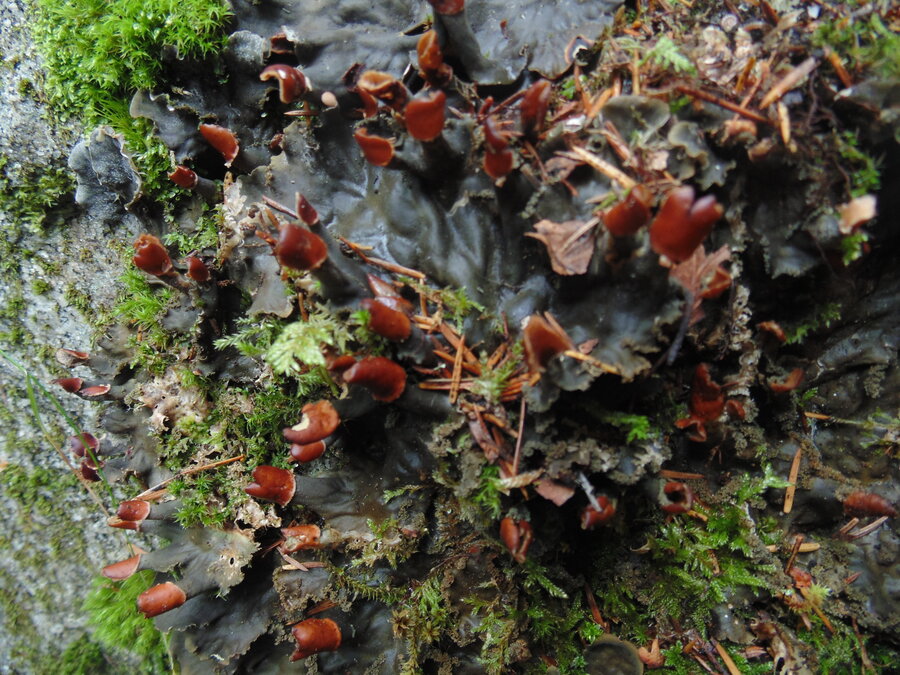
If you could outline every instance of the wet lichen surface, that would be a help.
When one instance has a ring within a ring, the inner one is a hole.
[[[895,37],[897,16],[878,6],[656,6],[613,2],[509,3],[448,1],[428,3],[232,2],[227,47],[199,63],[166,54],[166,85],[133,95],[130,114],[148,120],[173,159],[171,180],[191,193],[163,207],[148,194],[120,136],[100,128],[71,153],[79,205],[100,219],[137,218],[144,232],[130,251],[117,316],[93,345],[69,345],[57,355],[73,375],[57,382],[67,392],[102,403],[99,424],[70,442],[83,478],[124,484],[129,495],[109,524],[157,538],[102,572],[107,579],[91,599],[95,612],[126,583],[139,608],[166,636],[172,663],[182,672],[638,673],[658,667],[673,672],[875,672],[892,664],[897,648],[897,273],[893,262],[897,134],[896,53],[852,50]],[[845,36],[850,21],[865,22],[854,42]]]

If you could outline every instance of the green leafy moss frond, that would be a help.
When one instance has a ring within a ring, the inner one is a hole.
[[[93,586],[84,603],[84,608],[94,629],[93,637],[101,646],[133,653],[142,658],[143,671],[151,674],[170,671],[164,637],[155,627],[152,621],[141,615],[137,608],[137,597],[152,585],[155,575],[154,571],[146,570],[135,574],[122,582],[116,582],[100,577],[94,579]]]

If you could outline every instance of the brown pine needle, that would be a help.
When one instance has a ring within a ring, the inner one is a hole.
[[[791,136],[791,126],[788,108],[782,101],[777,101],[776,108],[780,134],[785,146],[790,146]]]
[[[597,155],[577,146],[573,146],[569,152],[559,152],[560,156],[582,161],[590,166],[605,176],[619,183],[624,189],[629,190],[634,187],[637,183],[625,173],[613,165]]]
[[[458,396],[462,372],[463,358],[465,347],[465,337],[463,336],[460,341],[460,345],[457,351],[453,365],[452,377],[449,398],[451,404],[455,404],[457,400]]]
[[[704,479],[705,475],[704,474],[685,472],[670,470],[660,470],[659,475],[666,478],[670,478],[676,480],[681,480]]]
[[[524,434],[524,424],[526,408],[526,403],[524,398],[522,397],[520,407],[520,417],[519,421],[518,432],[516,436],[517,440],[515,448],[512,470],[513,475],[517,474]]]
[[[183,470],[171,477],[153,486],[132,499],[137,500],[152,501],[161,497],[166,493],[166,487],[175,479],[239,461],[244,459],[246,455],[242,454],[233,457],[213,462],[209,464],[188,468]]]
[[[454,349],[463,351],[466,361],[474,366],[479,368],[478,372],[479,376],[481,373],[478,359],[467,347],[450,325],[443,321],[439,328],[441,333]]]
[[[785,94],[794,88],[817,67],[818,63],[814,57],[810,57],[790,71],[770,88],[761,101],[759,107],[763,110],[776,101],[780,100]]]
[[[845,88],[849,88],[853,86],[853,81],[851,77],[841,61],[840,56],[827,46],[825,48],[825,54],[832,67],[835,71],[842,84]]]
[[[788,575],[793,566],[804,538],[804,535],[798,534],[795,538],[792,546],[790,555],[785,565],[784,571]]]
[[[889,516],[882,516],[863,528],[846,533],[846,537],[848,540],[857,539],[867,535],[876,530],[889,519]]]
[[[819,543],[811,542],[807,542],[801,544],[798,549],[798,553],[806,553],[813,552],[818,550],[822,547]],[[778,551],[779,546],[774,544],[766,546],[766,549],[770,552],[774,553]]]
[[[728,653],[721,645],[721,644],[713,638],[712,642],[720,657],[728,670],[730,675],[743,675]]]
[[[457,357],[442,350],[433,350],[433,353],[439,358],[451,364],[455,364]],[[480,376],[481,372],[480,368],[468,363],[463,362],[462,367],[468,372],[476,376]]]
[[[766,124],[771,124],[769,119],[744,107],[712,94],[696,89],[681,85],[675,87],[676,90],[691,97],[700,99],[731,111],[759,123]]]
[[[493,369],[503,358],[506,354],[508,347],[508,343],[503,341],[489,357],[486,364],[488,369]]]
[[[799,447],[795,453],[789,473],[788,480],[791,484],[786,489],[783,510],[783,514],[789,514],[792,510],[796,489],[796,484],[801,462],[802,454],[802,447]]]
[[[799,591],[811,608],[822,621],[823,623],[832,635],[835,633],[834,629],[826,615],[824,614],[819,606],[810,600],[810,594],[808,589],[804,587],[798,587]]]
[[[575,350],[566,350],[563,354],[571,358],[589,363],[608,373],[618,375],[620,374],[619,370],[613,366],[599,360],[589,355],[583,354]]]

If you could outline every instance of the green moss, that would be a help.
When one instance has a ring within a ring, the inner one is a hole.
[[[31,288],[32,292],[36,295],[44,295],[48,293],[52,290],[53,286],[46,280],[42,278],[36,278],[32,281]]]
[[[164,637],[155,627],[152,620],[145,618],[137,609],[137,597],[154,583],[155,572],[148,570],[137,573],[122,582],[114,582],[100,576],[93,580],[93,586],[84,603],[84,608],[94,629],[93,638],[106,648],[132,653],[141,658],[142,671],[148,673],[166,672],[170,670]]]
[[[819,619],[813,617],[813,630],[798,631],[797,638],[811,647],[818,659],[818,672],[824,675],[865,675],[874,671],[864,668],[859,643],[851,627],[842,622],[832,620],[832,627],[836,630],[833,634],[827,631]],[[898,651],[884,644],[874,646],[867,645],[867,652],[875,672],[886,672],[900,660]],[[863,638],[864,644],[867,638]]]
[[[74,178],[67,168],[52,166],[42,166],[28,163],[16,164],[5,156],[0,156],[0,209],[8,214],[16,224],[16,230],[4,233],[4,237],[14,242],[19,239],[22,232],[44,233],[51,211],[65,202],[73,203],[71,197],[74,192]]]
[[[846,163],[843,168],[849,177],[850,185],[850,193],[852,197],[859,197],[879,190],[881,183],[881,168],[882,160],[874,157],[865,152],[861,147],[858,131],[845,131],[834,136],[840,156]]]
[[[900,77],[900,37],[885,26],[882,19],[876,11],[865,17],[854,17],[838,15],[832,19],[830,13],[825,13],[812,38],[813,44],[818,47],[827,47],[837,52],[851,70],[869,70],[877,77],[894,78]]]
[[[168,287],[158,288],[151,287],[145,274],[132,267],[118,279],[123,286],[113,313],[138,330],[139,336],[135,341],[136,352],[135,363],[144,365],[159,373],[173,358],[169,351],[174,339],[162,326],[160,320],[167,310],[175,290]]]
[[[839,303],[831,302],[816,308],[811,317],[793,328],[786,331],[786,344],[798,344],[803,342],[808,335],[823,328],[830,328],[832,324],[840,319],[841,313],[841,307]]]
[[[163,56],[166,49],[172,48],[182,58],[200,58],[220,51],[225,41],[223,30],[231,13],[226,2],[214,0],[37,0],[34,34],[48,69],[47,93],[54,104],[68,114],[82,116],[89,125],[107,120],[106,110],[112,101],[126,100],[134,90],[155,88],[163,74]]]
[[[225,28],[231,15],[228,4],[221,0],[37,0],[32,31],[48,71],[43,91],[58,117],[78,116],[87,126],[107,123],[124,136],[127,147],[145,179],[148,193],[169,196],[178,191],[164,176],[170,168],[169,152],[150,132],[152,125],[147,119],[133,120],[128,112],[128,102],[135,90],[156,88],[165,77],[164,55],[168,49],[182,58],[202,58],[220,51],[226,43]]]
[[[18,464],[9,464],[0,474],[0,484],[4,489],[4,493],[14,499],[26,509],[48,517],[59,516],[59,494],[66,494],[79,489],[77,479],[69,472],[36,466],[30,470]],[[21,442],[17,442],[20,451],[28,451],[22,447]]]
[[[170,247],[174,247],[176,256],[183,257],[194,251],[215,250],[218,244],[218,235],[221,218],[221,204],[210,208],[196,220],[191,231],[187,232],[179,230],[174,230],[167,233],[163,238],[164,243]]]
[[[102,647],[85,636],[75,638],[61,654],[58,661],[59,671],[72,675],[103,675],[112,672],[106,660]]]

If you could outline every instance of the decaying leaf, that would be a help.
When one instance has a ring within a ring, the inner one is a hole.
[[[586,222],[575,220],[558,223],[545,219],[535,223],[535,232],[525,234],[542,242],[547,248],[553,270],[559,275],[576,275],[585,273],[590,263],[595,247],[595,235],[593,231],[598,221],[593,219]]]
[[[877,198],[873,195],[870,194],[855,198],[845,204],[838,206],[837,210],[840,216],[839,231],[844,235],[852,234],[856,228],[875,217],[876,213]]]
[[[705,293],[720,290],[709,287],[714,284],[721,285],[726,279],[730,281],[730,276],[720,265],[729,260],[731,253],[727,244],[711,254],[707,255],[703,246],[697,247],[692,256],[683,262],[674,266],[670,273],[670,277],[682,285],[692,301],[689,324],[693,325],[703,318],[701,304]],[[714,295],[707,295],[704,297],[714,297]]]
[[[537,482],[535,489],[538,494],[558,506],[560,506],[570,499],[575,493],[574,489],[559,482],[546,478]]]

